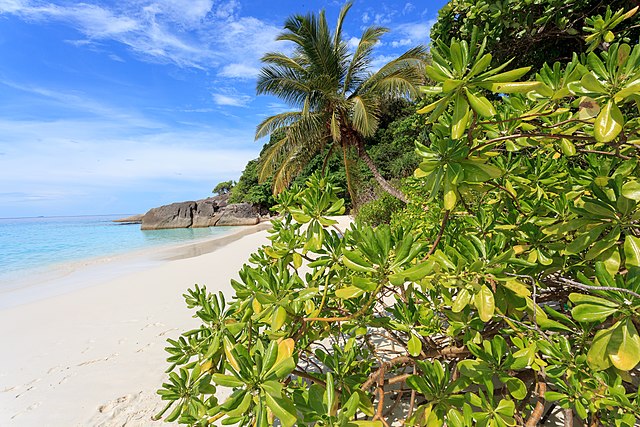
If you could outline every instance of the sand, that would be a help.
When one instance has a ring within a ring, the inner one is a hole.
[[[35,284],[27,291],[36,296],[40,285],[45,298],[20,304],[13,291],[0,294],[0,300],[12,302],[0,308],[0,426],[163,426],[163,422],[153,422],[150,417],[164,406],[155,392],[166,377],[165,340],[198,325],[181,298],[186,289],[198,283],[213,291],[221,290],[231,297],[232,291],[229,283],[254,250],[268,242],[264,224],[250,229],[241,229],[233,235],[198,244],[176,247],[148,258],[146,263],[131,264],[130,260],[116,259],[75,270],[48,283]]]

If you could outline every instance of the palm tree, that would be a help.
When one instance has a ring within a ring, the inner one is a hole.
[[[331,34],[324,13],[292,16],[285,21],[285,30],[277,39],[294,43],[294,51],[290,56],[280,53],[268,53],[261,59],[266,65],[262,68],[257,84],[257,93],[275,95],[297,110],[271,116],[257,126],[256,139],[271,135],[277,137],[261,156],[260,175],[262,181],[273,175],[275,194],[283,190],[310,159],[327,146],[328,156],[340,149],[344,158],[349,190],[353,197],[347,158],[350,150],[355,149],[359,157],[363,159],[382,188],[392,195],[406,202],[405,195],[385,180],[366,151],[364,145],[365,138],[373,136],[378,127],[381,104],[397,98],[410,98],[417,95],[417,85],[424,82],[424,66],[427,50],[422,46],[413,48],[373,73],[369,71],[374,47],[388,29],[372,25],[364,31],[355,50],[351,54],[341,32],[344,20],[353,3],[349,2],[341,9],[335,31]]]

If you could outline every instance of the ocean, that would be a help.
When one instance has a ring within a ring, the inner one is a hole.
[[[180,243],[187,243],[229,233],[234,227],[217,227],[142,231],[139,224],[119,224],[111,221],[128,215],[106,215],[100,216],[18,218],[0,219],[0,284],[23,279],[33,273],[43,272],[52,267],[84,260],[121,254],[147,248]]]

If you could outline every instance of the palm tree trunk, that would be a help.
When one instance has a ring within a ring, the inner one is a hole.
[[[408,200],[405,194],[398,189],[393,186],[382,176],[371,158],[366,151],[362,139],[356,137],[357,141],[358,154],[364,161],[374,176],[375,179],[378,183],[386,192],[400,200],[406,204]]]

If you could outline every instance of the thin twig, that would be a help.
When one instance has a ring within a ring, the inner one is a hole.
[[[436,248],[440,241],[443,235],[444,231],[445,228],[449,218],[450,212],[450,210],[446,210],[444,214],[440,229],[432,246],[430,250],[427,254],[423,259],[424,262],[427,259],[435,252]]]
[[[326,382],[320,379],[314,377],[307,373],[303,371],[297,370],[293,370],[291,373],[301,378],[303,378],[323,386],[324,387],[326,387]]]
[[[636,298],[640,299],[640,294],[628,289],[620,288],[616,287],[600,286],[595,286],[585,285],[581,283],[562,277],[558,277],[555,279],[567,285],[580,289],[590,291],[596,290],[607,291],[615,291],[629,294]]]

